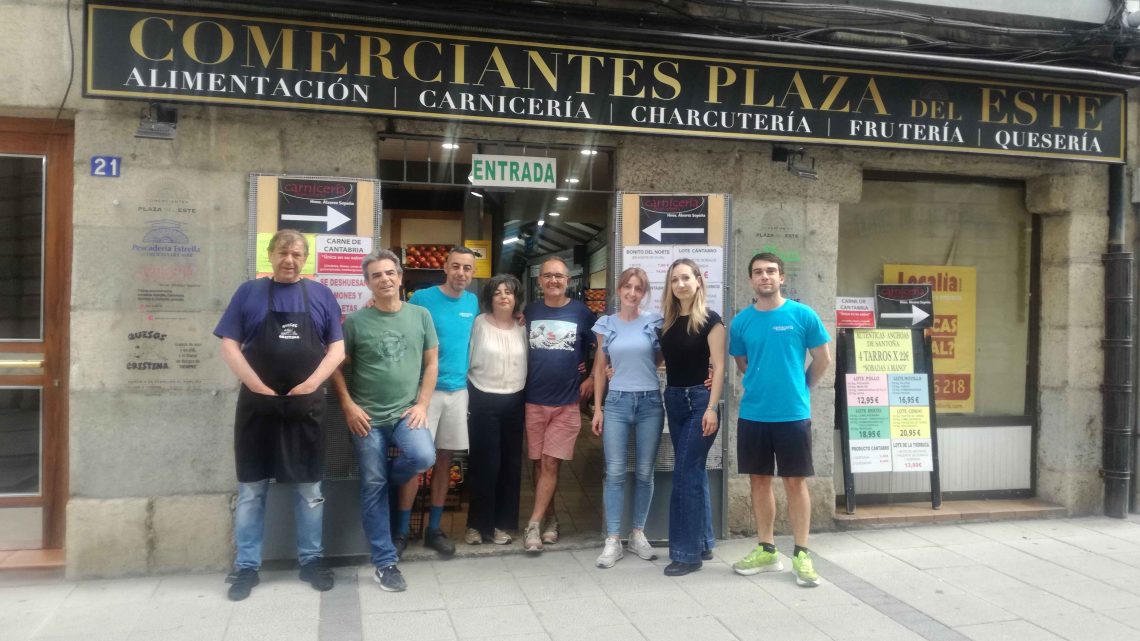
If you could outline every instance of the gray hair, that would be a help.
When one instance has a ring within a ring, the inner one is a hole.
[[[309,249],[307,238],[298,230],[286,228],[287,229],[279,229],[270,239],[268,245],[268,253],[271,254],[282,245],[290,246],[296,243],[300,243],[304,249],[307,258]]]
[[[371,263],[381,260],[389,260],[393,262],[398,274],[402,274],[403,268],[400,259],[394,252],[386,249],[379,249],[374,251],[364,258],[362,262],[362,270],[366,283],[369,277],[368,272],[368,268]]]

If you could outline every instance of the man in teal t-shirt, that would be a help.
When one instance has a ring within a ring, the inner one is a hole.
[[[386,591],[406,590],[406,583],[396,566],[398,555],[391,536],[389,502],[389,483],[401,486],[435,463],[435,449],[427,426],[428,410],[438,374],[438,341],[430,315],[424,308],[401,301],[402,268],[398,258],[390,251],[378,250],[363,260],[363,273],[374,298],[374,305],[354,312],[345,319],[344,328],[346,357],[341,370],[334,374],[334,385],[342,407],[360,466],[362,523],[371,548],[371,561],[376,569],[374,579]],[[389,463],[388,454],[390,447],[398,447],[399,455]],[[342,372],[349,373],[350,386]]]
[[[738,472],[750,474],[752,504],[760,543],[749,555],[732,566],[742,576],[784,569],[774,545],[775,500],[771,479],[778,474],[783,480],[795,542],[792,560],[798,585],[812,588],[820,583],[806,545],[810,528],[811,501],[806,479],[813,475],[809,388],[820,380],[832,362],[828,346],[830,338],[818,315],[808,307],[782,296],[780,288],[785,278],[783,261],[771,252],[754,255],[749,264],[749,277],[757,298],[754,304],[738,313],[730,327],[729,353],[735,358],[744,390],[739,406],[737,450]],[[811,360],[805,371],[805,359],[809,353]]]
[[[415,292],[408,302],[426,308],[430,314],[439,340],[439,375],[428,411],[428,426],[433,435],[436,449],[436,460],[431,479],[431,503],[428,524],[424,532],[424,544],[446,558],[455,554],[455,547],[439,526],[450,481],[451,452],[468,450],[468,399],[467,380],[469,345],[474,319],[479,313],[478,297],[466,290],[474,275],[475,253],[467,247],[455,246],[445,259],[445,283]],[[399,512],[393,537],[398,551],[406,547],[410,514],[419,485],[414,479],[401,489]]]

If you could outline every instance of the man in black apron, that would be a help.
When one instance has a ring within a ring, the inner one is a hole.
[[[322,423],[325,404],[324,383],[344,358],[339,306],[331,291],[320,283],[300,278],[309,251],[305,237],[295,230],[279,230],[270,241],[268,250],[273,276],[243,283],[234,295],[214,333],[222,340],[221,357],[242,382],[235,415],[235,461],[239,486],[234,518],[235,555],[234,570],[226,578],[230,600],[244,600],[258,583],[266,499],[270,479],[293,484],[295,496],[294,510],[300,577],[320,592],[333,588],[333,575],[323,560],[322,531],[324,497],[321,493],[325,439]]]

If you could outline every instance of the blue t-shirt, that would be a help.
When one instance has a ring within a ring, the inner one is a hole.
[[[559,406],[578,402],[580,378],[578,369],[595,345],[592,330],[596,317],[582,302],[571,299],[566,305],[557,308],[551,307],[540,301],[528,305],[524,311],[528,328],[528,368],[524,402],[549,406]]]
[[[214,335],[220,338],[228,338],[238,341],[244,346],[260,328],[266,316],[270,279],[266,277],[243,282],[236,291],[214,330]],[[308,280],[304,285],[308,293],[311,317],[316,331],[325,345],[342,340],[340,306],[331,290],[319,282]],[[296,312],[305,310],[301,281],[294,283],[273,283],[273,311]]]
[[[600,317],[592,330],[603,338],[603,349],[609,360],[608,364],[614,368],[613,378],[609,382],[609,388],[616,391],[637,392],[658,390],[660,388],[656,360],[660,347],[657,331],[663,326],[663,317],[655,312],[643,312],[632,321],[624,321],[616,314]]]
[[[443,391],[455,391],[467,388],[468,357],[471,332],[475,317],[479,314],[479,300],[473,293],[465,291],[457,298],[449,297],[438,285],[416,291],[409,300],[410,303],[424,307],[429,311],[439,340],[439,375],[435,389]]]
[[[799,421],[810,418],[810,400],[805,367],[807,350],[826,344],[831,340],[818,315],[810,308],[792,300],[787,300],[779,308],[769,311],[759,311],[752,305],[740,312],[731,322],[729,351],[732,356],[747,356],[748,366],[742,381],[744,391],[739,408],[739,417],[752,421],[769,422]]]

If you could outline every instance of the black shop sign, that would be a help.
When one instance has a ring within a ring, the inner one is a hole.
[[[901,328],[932,328],[934,315],[931,284],[875,284],[875,304],[876,326],[881,329],[894,327]]]
[[[708,245],[708,197],[693,195],[652,195],[639,197],[639,245],[661,244],[674,245],[680,244],[701,245]]]
[[[565,42],[510,40],[352,24],[334,24],[214,11],[183,11],[88,1],[86,7],[84,96],[99,98],[139,99],[314,110],[519,125],[753,140],[780,141],[1123,162],[1125,92],[1021,81],[800,63],[756,55],[725,57],[581,46]]]
[[[281,178],[278,182],[278,229],[290,228],[307,233],[319,233],[354,234],[356,230],[357,206],[356,182],[350,181]]]

